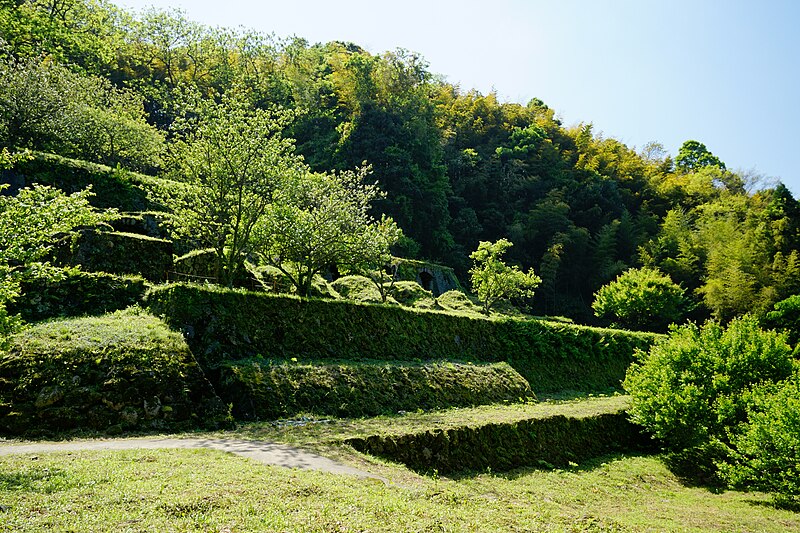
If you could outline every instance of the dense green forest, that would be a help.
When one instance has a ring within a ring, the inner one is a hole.
[[[175,155],[186,122],[216,108],[196,102],[221,102],[233,95],[251,109],[280,116],[283,138],[295,139],[296,152],[314,172],[338,173],[369,165],[385,196],[375,195],[373,209],[392,218],[405,233],[392,250],[399,256],[434,260],[453,267],[465,281],[471,254],[481,241],[511,240],[508,261],[533,269],[542,281],[529,305],[533,312],[591,321],[593,293],[631,267],[651,267],[665,273],[685,289],[692,318],[716,317],[725,321],[749,311],[762,312],[800,290],[800,205],[785,186],[729,169],[700,142],[688,140],[674,158],[655,142],[637,150],[594,132],[591,124],[563,126],[552,109],[536,98],[524,106],[449,84],[430,71],[422,56],[403,50],[374,55],[351,43],[312,44],[300,38],[284,39],[248,31],[204,27],[175,12],[128,13],[103,0],[0,0],[0,143],[12,151],[29,148],[160,176],[176,176],[185,167]]]

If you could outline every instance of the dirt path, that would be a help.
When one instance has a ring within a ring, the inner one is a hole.
[[[385,483],[389,482],[383,478],[294,447],[266,442],[229,439],[209,439],[189,438],[183,439],[161,438],[136,438],[132,439],[71,441],[50,443],[13,444],[0,444],[0,455],[42,453],[66,451],[99,450],[162,449],[196,449],[205,448],[219,450],[252,459],[266,464],[284,467],[327,472],[381,480]]]

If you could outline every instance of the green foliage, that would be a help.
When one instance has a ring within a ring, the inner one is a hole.
[[[317,298],[326,298],[337,299],[342,297],[336,290],[331,283],[321,276],[318,275],[313,278],[309,294],[309,296]]]
[[[541,278],[535,275],[532,268],[526,273],[513,266],[509,267],[501,259],[505,252],[512,246],[511,242],[505,239],[501,239],[494,243],[483,241],[479,244],[478,249],[470,255],[474,262],[474,266],[470,271],[472,286],[483,306],[483,312],[488,316],[493,305],[499,301],[521,296],[533,297],[533,291],[541,282]]]
[[[597,290],[624,270],[640,263],[661,270],[686,289],[695,304],[692,318],[728,320],[747,311],[768,312],[776,302],[800,291],[800,233],[798,204],[782,184],[766,190],[753,174],[732,172],[699,141],[686,141],[674,159],[656,142],[638,151],[595,132],[591,124],[563,127],[554,110],[535,97],[526,106],[452,85],[431,73],[423,58],[403,50],[375,55],[352,43],[310,44],[301,38],[283,39],[241,29],[210,28],[187,19],[180,11],[125,12],[107,3],[86,0],[36,1],[0,4],[0,32],[5,60],[4,94],[8,95],[0,112],[10,126],[0,135],[27,145],[133,168],[157,167],[162,136],[172,139],[188,117],[211,123],[225,100],[239,100],[246,115],[270,114],[265,109],[290,109],[279,129],[296,140],[297,150],[312,171],[325,175],[371,163],[386,196],[374,200],[371,213],[377,221],[384,214],[405,230],[395,245],[394,254],[445,262],[464,278],[470,267],[469,255],[479,242],[514,241],[507,262],[534,268],[543,280],[531,305],[537,315],[561,315],[583,321],[593,320],[589,304]],[[373,277],[380,292],[388,285],[382,262],[374,257],[368,262],[377,266],[341,270]],[[198,224],[197,231],[184,232],[181,239],[193,247],[217,246],[205,238],[192,243],[191,236],[218,226]],[[240,270],[247,253],[227,255],[230,269]],[[186,93],[207,104],[186,107]],[[249,142],[259,145],[256,127]],[[98,202],[105,193],[95,184]],[[175,199],[170,206],[193,204]],[[727,202],[727,214],[718,208]]]
[[[636,329],[643,329],[653,331],[665,331],[670,324],[679,322],[684,318],[687,305],[683,289],[672,281],[668,276],[649,268],[628,270],[616,278],[616,280],[600,288],[596,294],[592,306],[597,317],[610,319],[615,326]]]
[[[431,430],[396,436],[372,436],[365,438],[352,438],[344,441],[357,450],[401,463],[418,472],[448,474],[490,470],[502,472],[522,467],[556,467],[612,453],[644,449],[648,447],[648,439],[641,434],[639,429],[628,421],[622,413],[570,418],[559,416],[502,423]]]
[[[437,298],[438,303],[445,309],[458,312],[466,312],[477,313],[481,312],[481,308],[477,305],[463,292],[456,290],[452,290],[444,293]]]
[[[88,189],[68,196],[50,187],[35,185],[31,188],[22,188],[15,197],[0,194],[0,348],[6,343],[7,336],[19,328],[20,321],[17,316],[9,314],[7,307],[19,294],[21,281],[35,277],[51,277],[54,273],[47,260],[57,242],[70,238],[78,226],[92,226],[113,218],[113,213],[98,213],[89,206],[88,198],[92,195]],[[7,187],[0,184],[0,193]]]
[[[53,321],[33,326],[11,338],[8,352],[0,356],[0,428],[11,434],[50,434],[57,431],[96,430],[107,431],[182,428],[206,425],[213,427],[225,419],[226,411],[198,366],[180,334],[170,331],[160,320],[142,313],[127,311],[104,316]]]
[[[677,168],[686,172],[696,171],[703,167],[713,166],[725,171],[725,164],[709,151],[704,144],[694,140],[688,140],[683,143],[679,150],[679,152],[675,159],[675,163]]]
[[[0,195],[0,264],[7,265],[18,271],[27,269],[44,261],[53,249],[56,242],[74,233],[76,227],[96,225],[109,220],[113,217],[114,213],[100,213],[91,208],[89,200],[92,194],[88,189],[68,196],[56,189],[46,186],[34,185],[33,187],[21,189],[16,196]]]
[[[415,363],[396,361],[389,363],[365,362],[323,362],[301,363],[286,361],[274,362],[263,359],[248,359],[230,362],[222,366],[219,393],[225,402],[234,404],[233,414],[238,418],[270,420],[304,413],[354,418],[422,409],[426,410],[480,405],[498,402],[528,400],[534,397],[527,382],[506,363],[479,365],[442,361]]]
[[[0,3],[0,34],[17,56],[24,58],[40,58],[44,56],[61,63],[79,64],[84,71],[93,72],[106,71],[118,56],[118,48],[120,12],[116,7],[104,1],[66,0],[51,2],[38,0],[24,1],[9,0]]]
[[[163,211],[167,208],[163,202],[163,198],[179,198],[185,194],[187,187],[181,183],[126,171],[122,169],[67,158],[52,154],[34,152],[31,158],[16,162],[13,168],[13,172],[23,177],[28,184],[36,183],[51,186],[70,194],[78,192],[90,186],[93,194],[88,198],[91,205],[97,208],[116,208],[124,212]]]
[[[231,286],[244,269],[244,259],[256,249],[254,230],[264,217],[278,184],[303,171],[303,165],[293,153],[293,142],[280,136],[288,120],[288,114],[251,109],[241,95],[228,95],[218,104],[212,101],[195,100],[197,119],[178,123],[174,126],[181,139],[173,146],[175,178],[191,185],[185,197],[164,199],[174,214],[170,220],[175,236],[194,239],[202,247],[214,248],[216,255],[214,277],[223,285]]]
[[[146,122],[141,97],[131,91],[114,88],[107,79],[77,74],[57,63],[36,58],[20,61],[0,59],[0,138],[11,147],[49,151],[111,165],[121,165],[134,170],[153,169],[161,163],[159,158],[164,146],[164,135]]]
[[[668,212],[662,224],[661,234],[642,248],[641,260],[646,266],[658,268],[671,276],[696,297],[701,312],[695,318],[702,318],[709,310],[718,320],[725,321],[748,312],[763,316],[777,302],[797,292],[800,266],[796,225],[792,221],[799,205],[780,186],[773,190],[761,191],[751,197],[717,188],[709,182],[713,193],[691,209],[675,208]],[[714,167],[705,167],[699,173],[720,172]]]
[[[480,362],[507,362],[528,381],[535,392],[570,390],[597,391],[617,387],[632,359],[634,350],[646,348],[654,339],[654,335],[584,327],[571,324],[509,318],[498,320],[389,306],[359,304],[338,300],[299,299],[295,297],[176,284],[150,289],[145,303],[153,313],[164,318],[172,327],[187,332],[187,341],[205,369],[217,368],[226,361],[259,356],[269,359],[286,360],[296,357],[303,360],[345,359],[350,360],[394,360],[437,359]]]
[[[428,308],[434,307],[434,299],[432,293],[426,290],[414,281],[398,281],[393,283],[389,291],[394,300],[407,307]]]
[[[21,293],[9,307],[10,313],[18,313],[25,322],[35,322],[56,317],[60,317],[103,314],[129,307],[139,302],[146,289],[145,281],[139,277],[125,277],[102,272],[86,272],[75,269],[70,269],[55,277],[34,278],[25,280],[20,285]]]
[[[790,342],[797,347],[800,342],[800,295],[794,295],[775,304],[774,310],[768,313],[765,320],[767,326],[784,331],[787,335]]]
[[[779,503],[790,503],[800,498],[800,374],[796,373],[793,377],[776,385],[769,385],[757,388],[748,398],[748,424],[731,430],[731,446],[733,450],[728,461],[720,465],[722,477],[736,487],[773,493]]]
[[[628,371],[624,386],[632,398],[631,414],[632,420],[642,425],[675,451],[710,445],[719,440],[726,441],[728,432],[747,420],[747,393],[752,387],[785,379],[791,375],[795,364],[785,337],[772,331],[761,330],[756,319],[750,316],[733,320],[726,329],[715,322],[709,322],[701,327],[691,324],[672,329],[668,337],[656,342],[648,353],[639,353],[639,359]]]
[[[364,182],[371,170],[366,166],[357,170],[328,174],[298,173],[295,179],[285,177],[280,190],[276,191],[273,203],[266,208],[265,215],[255,227],[255,238],[263,261],[279,269],[291,280],[299,295],[307,296],[314,276],[333,264],[343,271],[370,273],[376,269],[381,269],[391,258],[389,250],[402,233],[392,219],[384,217],[378,222],[370,213],[372,201],[383,195],[376,185]],[[383,288],[384,275],[379,272],[373,276],[373,282],[382,299],[386,300],[386,292]]]
[[[361,302],[382,302],[383,298],[370,279],[359,275],[348,275],[337,279],[331,283],[332,288],[340,295],[346,299]]]

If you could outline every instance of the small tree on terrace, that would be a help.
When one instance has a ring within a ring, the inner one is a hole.
[[[197,242],[201,246],[213,248],[216,256],[215,275],[222,285],[230,286],[243,270],[245,257],[258,247],[254,237],[254,229],[265,217],[275,191],[306,173],[306,167],[295,153],[293,140],[284,138],[280,134],[289,119],[286,113],[253,109],[244,97],[225,95],[219,105],[211,100],[197,103],[199,119],[177,124],[181,139],[173,146],[175,177],[190,184],[184,195],[164,199],[173,210],[173,233]]]
[[[488,317],[491,308],[495,303],[501,300],[523,295],[532,296],[534,290],[541,282],[541,278],[536,275],[531,268],[526,274],[517,267],[506,265],[501,259],[506,250],[514,244],[505,239],[501,239],[494,243],[484,241],[480,242],[477,250],[470,255],[474,262],[473,266],[470,271],[472,286],[482,304],[483,311]]]
[[[364,182],[370,171],[368,166],[357,170],[331,174],[305,172],[285,181],[280,190],[275,192],[274,200],[256,228],[256,238],[264,262],[277,268],[287,276],[301,296],[308,296],[314,276],[330,265],[336,265],[343,270],[360,271],[377,269],[389,256],[389,248],[402,234],[391,218],[385,217],[378,221],[369,214],[371,202],[383,194],[376,185]]]
[[[395,281],[397,265],[392,263],[391,247],[396,244],[403,235],[401,228],[391,218],[384,215],[379,221],[369,225],[366,229],[362,245],[353,258],[351,268],[356,272],[360,272],[371,280],[378,290],[381,296],[382,302],[386,303],[389,292]],[[387,273],[387,268],[393,269]]]

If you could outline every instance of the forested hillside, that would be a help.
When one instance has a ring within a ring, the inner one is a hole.
[[[594,132],[591,124],[564,126],[555,111],[537,98],[523,106],[450,84],[431,71],[420,55],[403,50],[374,55],[351,43],[315,44],[239,30],[207,28],[175,12],[128,13],[103,0],[1,0],[0,5],[0,142],[11,151],[28,148],[161,176],[180,177],[175,149],[184,123],[214,106],[188,105],[199,100],[223,101],[222,95],[239,95],[249,107],[280,114],[284,137],[296,140],[296,149],[315,172],[350,171],[367,161],[386,196],[375,201],[373,208],[392,217],[405,234],[393,250],[396,255],[429,259],[453,266],[465,281],[470,255],[480,242],[506,238],[514,243],[507,259],[533,270],[543,279],[531,304],[535,313],[590,320],[593,293],[630,267],[652,266],[669,275],[692,298],[694,318],[713,316],[726,320],[749,311],[763,312],[800,289],[800,205],[785,186],[729,169],[700,142],[688,140],[673,158],[657,142],[636,149]]]

